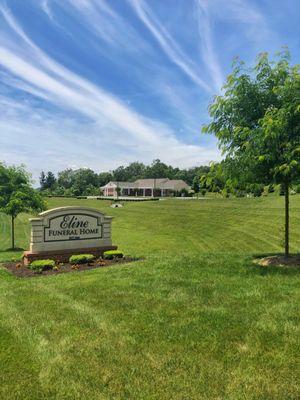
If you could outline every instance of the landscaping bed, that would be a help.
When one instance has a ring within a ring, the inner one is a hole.
[[[266,257],[259,259],[254,260],[254,262],[264,267],[272,266],[281,267],[285,267],[300,268],[300,255],[296,254],[298,255],[292,255],[288,257],[286,257],[283,255],[275,255]]]
[[[35,271],[29,268],[29,266],[24,266],[20,261],[16,262],[7,262],[3,264],[5,268],[18,277],[23,278],[31,277],[35,277],[43,275],[52,275],[70,272],[88,270],[97,268],[108,267],[117,264],[123,264],[135,261],[139,259],[125,256],[121,258],[105,259],[97,258],[92,261],[88,263],[79,264],[63,263],[55,263],[55,267],[52,269],[46,269],[42,271]]]

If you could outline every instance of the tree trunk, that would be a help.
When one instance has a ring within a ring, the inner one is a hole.
[[[11,217],[11,243],[13,251],[15,248],[15,234],[14,230],[15,232],[14,225],[14,219],[15,219],[13,215]]]
[[[289,257],[290,253],[289,255],[289,184],[287,181],[285,184],[285,257]]]

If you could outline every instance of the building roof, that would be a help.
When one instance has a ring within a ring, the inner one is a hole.
[[[134,188],[134,182],[125,182],[117,181],[119,182],[113,181],[111,181],[101,188],[107,188],[111,187],[118,188],[116,187],[123,188]]]
[[[164,182],[168,181],[168,178],[159,178],[155,179],[139,179],[134,182],[136,188],[161,188],[161,184],[162,186]]]
[[[162,183],[162,189],[176,190],[177,191],[184,189],[190,190],[190,186],[185,182],[182,180],[167,180],[167,181]]]
[[[134,182],[120,182],[112,181],[101,188],[118,187],[124,189],[129,188],[136,189],[134,188],[141,189],[162,189],[179,191],[183,189],[189,190],[191,188],[182,180],[170,180],[167,178],[159,178],[155,179],[139,179]]]

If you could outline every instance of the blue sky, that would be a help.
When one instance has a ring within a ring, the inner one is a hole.
[[[234,57],[239,56],[248,63],[252,64],[260,51],[277,52],[283,44],[289,46],[294,64],[300,62],[300,0],[177,0],[0,0],[0,138],[1,160],[9,164],[24,163],[36,179],[42,169],[56,172],[65,168],[89,167],[97,171],[108,170],[137,160],[148,163],[157,158],[174,166],[187,167],[204,164],[220,158],[215,138],[201,134],[201,125],[208,121],[207,107],[214,94],[219,94]]]

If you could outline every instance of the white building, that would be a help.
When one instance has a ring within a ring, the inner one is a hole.
[[[172,196],[184,190],[189,191],[192,189],[182,180],[170,180],[167,178],[159,178],[157,179],[139,179],[134,182],[121,182],[111,181],[101,188],[103,191],[104,196],[123,196],[153,197],[161,197]]]

